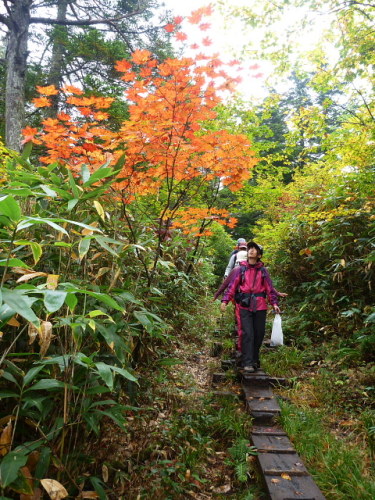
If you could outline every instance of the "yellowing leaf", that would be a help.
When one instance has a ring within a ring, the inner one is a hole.
[[[0,436],[0,456],[2,456],[6,455],[9,451],[11,443],[12,437],[12,420],[9,420],[9,421],[6,426],[3,430]]]
[[[25,282],[38,276],[47,276],[47,273],[41,272],[35,272],[31,273],[25,274],[24,275],[20,277],[17,281],[17,283],[24,282]]]
[[[47,284],[47,289],[54,290],[56,289],[58,285],[59,275],[49,274],[48,273],[46,282]]]
[[[8,325],[18,327],[20,326],[20,324],[15,318],[15,317],[11,318],[7,323]]]
[[[42,485],[52,500],[60,500],[67,497],[68,496],[68,492],[67,491],[62,484],[55,480],[51,479],[42,479],[41,482]]]
[[[39,331],[37,327],[31,323],[29,323],[28,330],[29,341],[29,345],[33,344],[33,343],[38,335],[39,333]]]
[[[94,491],[82,491],[78,498],[87,499],[94,499],[99,498],[99,495]]]
[[[104,220],[105,219],[104,214],[105,216],[104,210],[101,204],[96,200],[93,203],[95,208],[102,220]]]
[[[272,478],[271,481],[272,483],[276,483],[275,484],[280,482],[280,480],[275,478]]]
[[[39,335],[40,355],[43,357],[46,353],[49,347],[50,343],[52,339],[52,322],[42,321],[41,324],[39,331]]]

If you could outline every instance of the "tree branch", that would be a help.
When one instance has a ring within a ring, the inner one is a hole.
[[[30,22],[34,24],[50,24],[55,25],[78,26],[85,26],[101,24],[110,24],[118,22],[124,19],[132,17],[142,13],[143,9],[138,11],[134,11],[130,14],[126,14],[121,16],[106,19],[106,18],[95,19],[71,20],[64,20],[52,19],[40,17],[32,17]]]
[[[11,26],[10,20],[5,16],[1,14],[0,15],[0,23],[1,23],[5,24],[9,29]]]

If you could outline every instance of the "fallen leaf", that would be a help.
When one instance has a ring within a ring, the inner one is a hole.
[[[67,497],[68,496],[68,492],[67,491],[62,484],[55,480],[51,479],[42,479],[41,482],[42,485],[52,500],[60,500]]]
[[[281,481],[279,479],[273,478],[271,480],[272,483],[278,483]]]
[[[98,493],[97,495],[96,491],[82,491],[78,498],[87,499],[94,499],[99,498]]]
[[[281,476],[282,478],[287,480],[291,480],[291,478],[288,474],[284,473],[282,473]]]
[[[104,482],[108,482],[109,474],[108,468],[104,463],[102,466],[102,474],[103,480]]]
[[[226,484],[213,489],[213,492],[216,493],[228,493],[231,489],[231,484]]]

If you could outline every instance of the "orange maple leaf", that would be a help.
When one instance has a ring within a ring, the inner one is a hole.
[[[174,31],[175,31],[176,27],[176,25],[171,23],[168,23],[168,24],[164,26],[164,30],[170,33]]]
[[[81,95],[84,93],[83,90],[77,87],[70,85],[66,85],[62,87],[62,91],[65,93],[71,93],[77,95]]]
[[[128,60],[124,59],[116,62],[115,67],[115,69],[119,72],[125,72],[132,68],[132,65]]]
[[[57,118],[62,121],[67,121],[71,120],[71,116],[68,114],[62,112],[57,114]]]
[[[206,46],[210,46],[212,44],[212,40],[208,37],[206,37],[202,39],[202,44]]]
[[[175,38],[180,41],[183,41],[187,39],[188,38],[186,33],[180,31],[175,34]]]
[[[203,31],[204,31],[208,30],[211,26],[211,24],[207,23],[203,23],[199,25],[199,29]]]
[[[197,43],[193,43],[195,44],[190,45],[190,48],[194,50],[199,49],[199,45]]]
[[[139,64],[144,64],[148,62],[152,55],[150,51],[146,50],[137,50],[132,53],[131,57],[134,63]]]
[[[52,103],[51,102],[47,97],[39,97],[41,98],[36,98],[32,99],[32,103],[33,103],[35,107],[50,107]]]
[[[178,16],[174,17],[173,21],[175,25],[177,25],[181,24],[184,18],[181,16]]]
[[[128,82],[133,81],[136,77],[137,76],[136,73],[132,72],[127,72],[129,73],[125,73],[121,78],[122,81]]]
[[[24,137],[23,141],[22,142],[23,144],[31,141],[34,142],[35,135],[38,133],[38,129],[37,128],[33,128],[29,126],[28,126],[23,129],[22,130],[22,134]]]
[[[59,92],[54,85],[51,85],[47,86],[43,86],[45,87],[40,86],[36,86],[37,91],[41,94],[45,96],[48,96],[57,95]]]

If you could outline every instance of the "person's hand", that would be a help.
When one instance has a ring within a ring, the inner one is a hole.
[[[227,305],[225,302],[221,302],[221,304],[220,308],[221,312],[225,312]]]
[[[276,305],[273,305],[274,312],[277,314],[280,314],[281,311],[278,305],[274,304]]]
[[[287,297],[288,295],[287,293],[281,292],[277,292],[277,295],[280,297]]]

